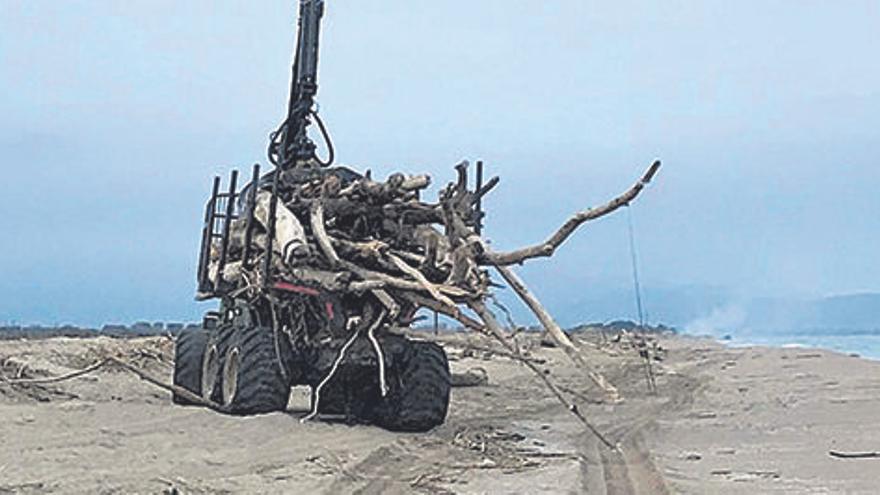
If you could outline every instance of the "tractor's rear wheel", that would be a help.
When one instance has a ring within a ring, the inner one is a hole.
[[[275,336],[271,328],[259,326],[240,330],[224,353],[220,391],[225,412],[238,415],[259,414],[285,410],[288,402],[290,391],[290,381],[282,371],[276,349]]]
[[[208,341],[208,332],[201,328],[189,328],[181,331],[175,342],[175,354],[173,380],[174,385],[181,387],[198,396],[202,396],[202,369]],[[180,405],[195,405],[195,403],[175,393],[172,398],[173,402]]]
[[[393,431],[423,432],[431,429],[443,423],[447,415],[451,385],[451,379],[448,361],[445,351],[436,343],[424,341],[410,341],[409,356],[401,364],[401,368],[395,373],[397,382],[392,384],[391,393],[383,401],[377,412],[374,422],[378,425]]]

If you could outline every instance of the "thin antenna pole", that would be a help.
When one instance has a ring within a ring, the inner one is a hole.
[[[636,247],[633,223],[631,209],[628,204],[627,209],[627,219],[629,242],[631,258],[634,290],[639,321],[639,325],[638,330],[635,334],[633,342],[637,347],[640,355],[644,361],[644,367],[646,382],[649,393],[656,394],[656,383],[652,367],[650,350],[645,337],[645,318],[643,308],[639,278]]]
[[[641,327],[645,326],[645,321],[641,294],[636,249],[634,230],[631,211],[631,207],[627,206],[627,221],[631,259],[633,280],[639,325]]]

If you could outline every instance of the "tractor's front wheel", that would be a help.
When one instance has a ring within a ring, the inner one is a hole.
[[[271,328],[259,326],[241,329],[233,339],[230,346],[225,350],[220,378],[220,393],[224,410],[231,414],[243,415],[267,413],[286,409],[290,392],[290,380],[282,369],[283,364],[279,360],[274,334]]]

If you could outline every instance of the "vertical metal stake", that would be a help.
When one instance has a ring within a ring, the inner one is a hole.
[[[278,188],[279,176],[282,171],[280,167],[276,167],[274,171],[272,185],[272,196],[270,200],[269,212],[267,222],[267,243],[265,251],[263,271],[263,283],[265,287],[270,287],[270,269],[271,265],[272,249],[275,237],[277,203],[278,199]]]
[[[476,215],[475,228],[475,233],[480,236],[481,234],[483,223],[482,201],[482,197],[479,197],[475,206]],[[479,192],[483,184],[483,163],[481,160],[476,162],[476,191]]]
[[[252,178],[246,207],[247,211],[246,227],[244,241],[244,248],[242,265],[246,268],[250,268],[250,255],[253,230],[253,225],[256,202],[256,196],[259,185],[259,180],[260,164],[254,164]]]

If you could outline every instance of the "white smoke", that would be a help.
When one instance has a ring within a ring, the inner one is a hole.
[[[746,309],[742,305],[736,304],[729,304],[714,308],[708,315],[697,318],[687,323],[684,327],[686,333],[697,335],[710,335],[717,336],[737,330],[741,329],[746,321],[747,313]]]

